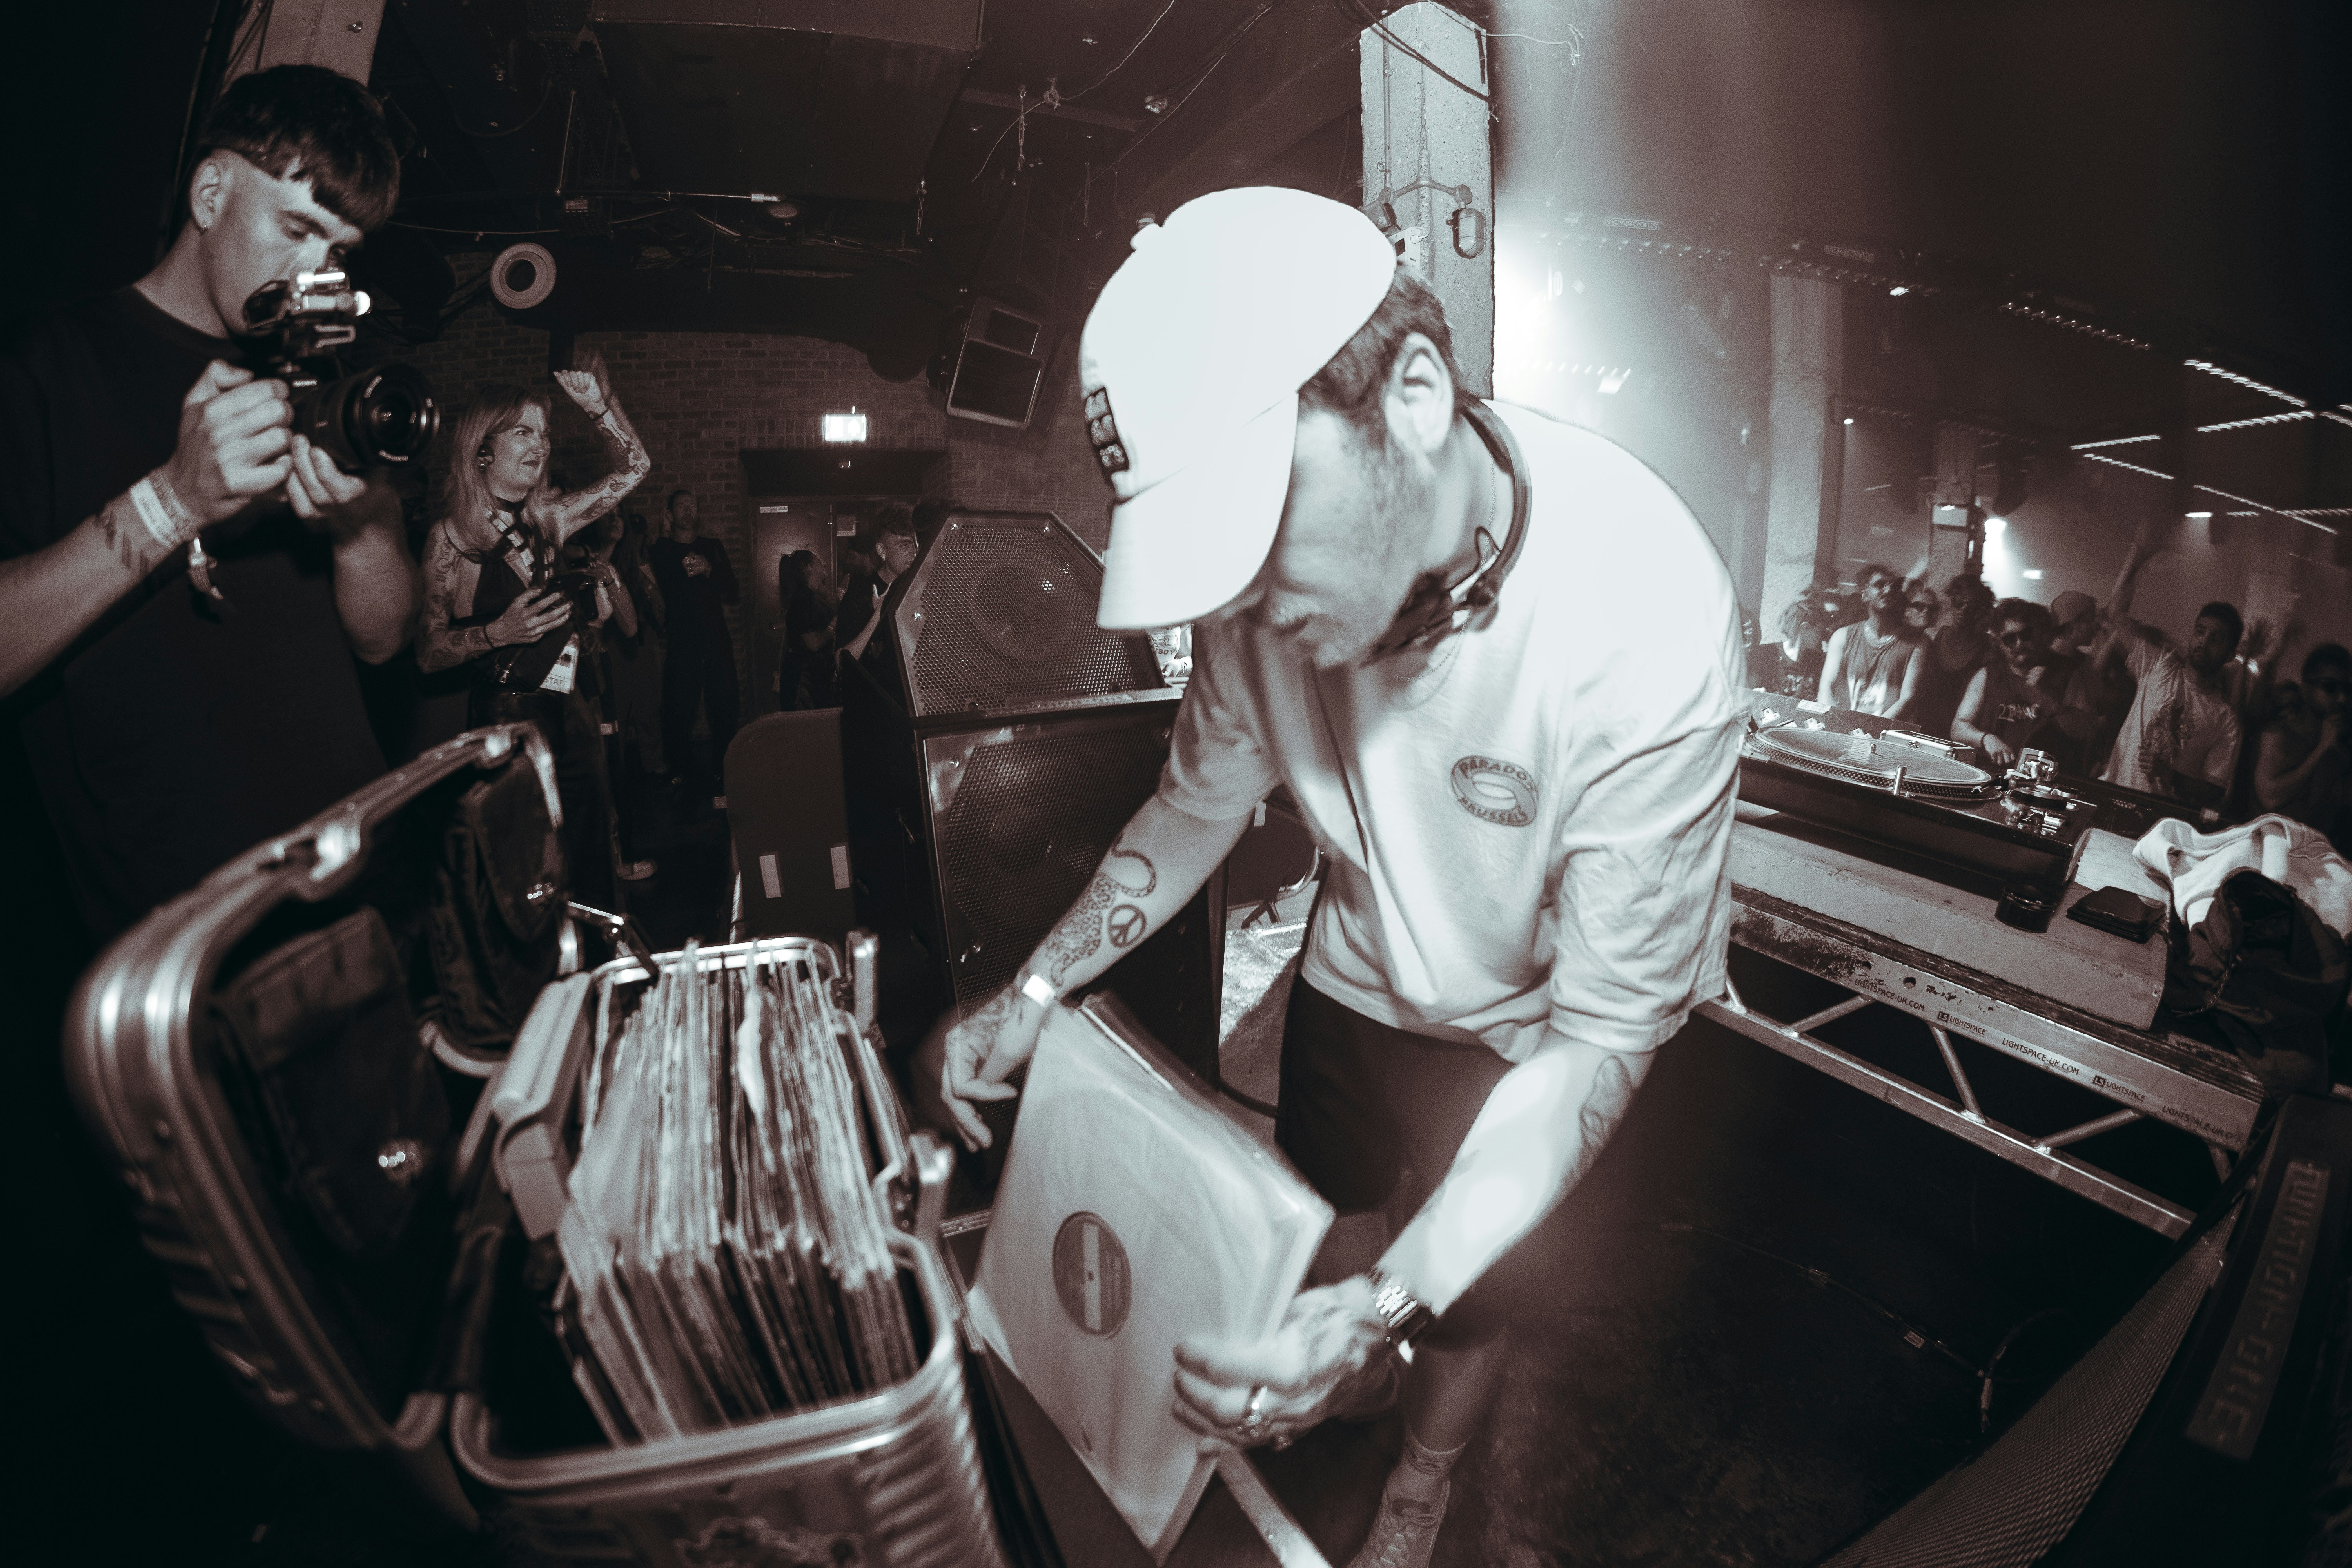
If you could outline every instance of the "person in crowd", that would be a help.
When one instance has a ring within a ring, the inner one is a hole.
[[[1159,792],[1116,837],[1093,881],[1004,991],[946,1034],[942,1092],[967,1140],[988,1141],[972,1103],[1009,1098],[1049,1006],[1178,914],[1279,784],[1297,798],[1331,859],[1285,1025],[1276,1142],[1342,1213],[1377,1212],[1413,1170],[1395,1212],[1412,1215],[1370,1270],[1304,1289],[1264,1342],[1187,1341],[1177,1347],[1177,1410],[1213,1447],[1282,1442],[1339,1411],[1370,1407],[1412,1338],[1403,1447],[1354,1567],[1420,1568],[1431,1560],[1456,1461],[1483,1423],[1515,1303],[1554,1297],[1567,1281],[1528,1239],[1609,1142],[1661,1045],[1721,982],[1743,673],[1736,597],[1719,558],[1692,515],[1655,475],[1602,437],[1462,392],[1440,301],[1360,212],[1301,191],[1239,188],[1196,198],[1150,234],[1100,292],[1079,348],[1090,437],[1117,497],[1099,619],[1112,628],[1193,623],[1195,661]],[[1669,596],[1593,594],[1594,582],[1671,581]],[[1506,574],[1489,568],[1524,504],[1523,547]]]
[[[626,882],[645,881],[658,869],[656,861],[639,857],[639,846],[646,827],[642,775],[628,765],[619,717],[619,699],[615,668],[628,647],[640,641],[645,628],[637,616],[635,600],[614,559],[625,529],[621,518],[609,514],[586,528],[563,547],[564,567],[589,576],[594,583],[595,616],[583,632],[583,691],[600,716],[607,779],[613,804],[611,820],[619,876]]]
[[[1990,639],[2000,657],[1977,671],[1963,697],[1948,733],[1951,738],[1977,747],[1996,770],[2007,770],[2028,745],[2040,745],[2040,737],[2053,723],[2063,702],[2063,693],[2036,681],[2046,673],[2047,648],[2052,632],[2051,613],[2039,604],[2015,597],[2000,600],[1992,615]]]
[[[740,590],[724,542],[700,531],[698,497],[683,486],[669,493],[669,536],[653,543],[649,555],[668,616],[662,702],[665,757],[673,778],[687,781],[697,795],[716,795],[726,751],[739,722],[739,697],[735,653],[723,610],[740,602]],[[707,766],[698,767],[692,735],[698,715],[707,718],[711,743]]]
[[[2167,797],[2194,808],[2220,808],[2233,773],[2242,737],[2241,720],[2226,689],[2223,676],[2243,631],[2240,613],[2228,602],[2210,601],[2197,612],[2186,649],[2175,648],[2158,629],[2133,621],[2128,615],[2139,572],[2148,558],[2151,522],[2144,522],[2120,569],[2103,641],[2093,656],[2095,665],[2120,664],[2137,682],[2101,777],[2124,787]]]
[[[1904,715],[1909,725],[1924,734],[1948,736],[1960,700],[1975,674],[1994,658],[1987,630],[1996,597],[1978,574],[1966,574],[1956,576],[1946,587],[1946,621],[1929,637],[1920,654],[1917,681],[1912,703]]]
[[[2352,654],[2344,645],[2331,642],[2315,647],[2303,660],[2299,689],[2284,682],[2279,690],[2299,689],[2299,700],[2281,704],[2281,711],[2262,732],[2253,789],[2260,810],[2279,813],[2318,829],[2342,852],[2352,854],[2352,745],[2347,745],[2346,729],[2347,705],[2352,705]]]
[[[780,595],[783,608],[783,649],[778,682],[780,710],[814,710],[838,706],[833,650],[833,620],[835,610],[824,565],[812,551],[803,550],[791,552],[780,562]]]
[[[2054,710],[2032,743],[2048,753],[2061,773],[2084,778],[2094,777],[2105,765],[2137,684],[2121,661],[2098,661],[2091,656],[2103,638],[2103,620],[2096,603],[2089,595],[2072,590],[2058,595],[2051,608],[2053,628],[2049,651],[2035,682],[2056,699]]]
[[[876,571],[845,581],[834,627],[835,643],[842,660],[859,660],[886,685],[893,657],[888,638],[877,637],[881,626],[878,611],[892,582],[912,567],[919,551],[910,505],[894,500],[879,508],[868,547],[877,563]]]
[[[613,392],[602,358],[592,352],[573,369],[553,373],[560,390],[589,421],[614,466],[606,478],[576,491],[557,491],[547,478],[551,401],[544,392],[498,383],[479,389],[457,424],[441,519],[428,534],[418,662],[426,671],[465,666],[473,675],[467,721],[475,726],[527,720],[536,723],[555,752],[569,882],[580,902],[617,913],[622,905],[612,842],[610,794],[599,715],[580,687],[585,628],[596,618],[593,593],[576,593],[557,578],[562,543],[612,510],[650,472],[650,459]]]
[[[416,585],[397,500],[380,477],[352,475],[291,429],[288,386],[243,368],[244,304],[261,287],[332,266],[389,216],[398,195],[399,161],[377,102],[356,84],[322,68],[287,65],[234,81],[208,117],[177,234],[162,261],[133,284],[30,320],[0,353],[0,430],[8,445],[0,487],[0,679],[78,911],[91,939],[107,939],[261,839],[288,829],[384,771],[352,660],[381,665],[407,643]]]
[[[638,628],[636,635],[614,644],[612,664],[624,763],[633,786],[666,775],[660,719],[665,616],[661,595],[651,566],[649,529],[644,512],[633,510],[625,514],[621,541],[613,552],[613,563],[631,600]]]
[[[1859,594],[1867,618],[1832,632],[1826,645],[1819,689],[1821,700],[1840,710],[1906,721],[1913,717],[1926,646],[1902,621],[1907,600],[1901,577],[1885,565],[1870,563],[1858,574]]]
[[[1943,615],[1943,599],[1934,589],[1922,584],[1912,589],[1904,617],[1905,624],[1924,639],[1935,632]]]
[[[1815,599],[1811,595],[1791,601],[1783,610],[1779,642],[1749,648],[1747,655],[1748,678],[1750,688],[1808,700],[1816,696],[1825,659],[1821,608]]]

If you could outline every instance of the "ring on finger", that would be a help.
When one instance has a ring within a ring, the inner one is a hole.
[[[1234,1428],[1236,1435],[1246,1441],[1255,1441],[1264,1434],[1267,1424],[1263,1407],[1268,1390],[1266,1384],[1259,1384],[1253,1386],[1242,1417]]]

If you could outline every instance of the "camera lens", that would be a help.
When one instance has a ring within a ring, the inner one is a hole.
[[[412,365],[394,363],[297,394],[294,426],[351,473],[379,466],[419,460],[425,456],[437,432],[439,416],[427,378]]]

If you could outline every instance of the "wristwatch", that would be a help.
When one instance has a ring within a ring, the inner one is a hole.
[[[1384,1341],[1391,1347],[1410,1343],[1436,1321],[1434,1313],[1409,1292],[1402,1283],[1389,1276],[1376,1266],[1367,1270],[1365,1277],[1374,1291],[1373,1310],[1384,1325]]]

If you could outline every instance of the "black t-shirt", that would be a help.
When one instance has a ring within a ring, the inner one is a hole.
[[[667,537],[652,542],[647,554],[668,612],[668,637],[673,647],[698,637],[721,643],[728,641],[722,605],[738,601],[739,592],[726,548],[714,537],[699,536],[688,545]],[[689,553],[702,557],[710,570],[698,577],[687,572],[685,563]]]
[[[331,546],[275,500],[202,533],[226,606],[199,595],[186,578],[184,550],[172,553],[6,704],[58,842],[82,917],[98,938],[110,937],[241,852],[320,811],[385,771],[334,599]],[[54,543],[173,453],[182,401],[209,360],[237,357],[233,344],[195,331],[128,288],[25,321],[0,346],[0,559],[25,556]]]

